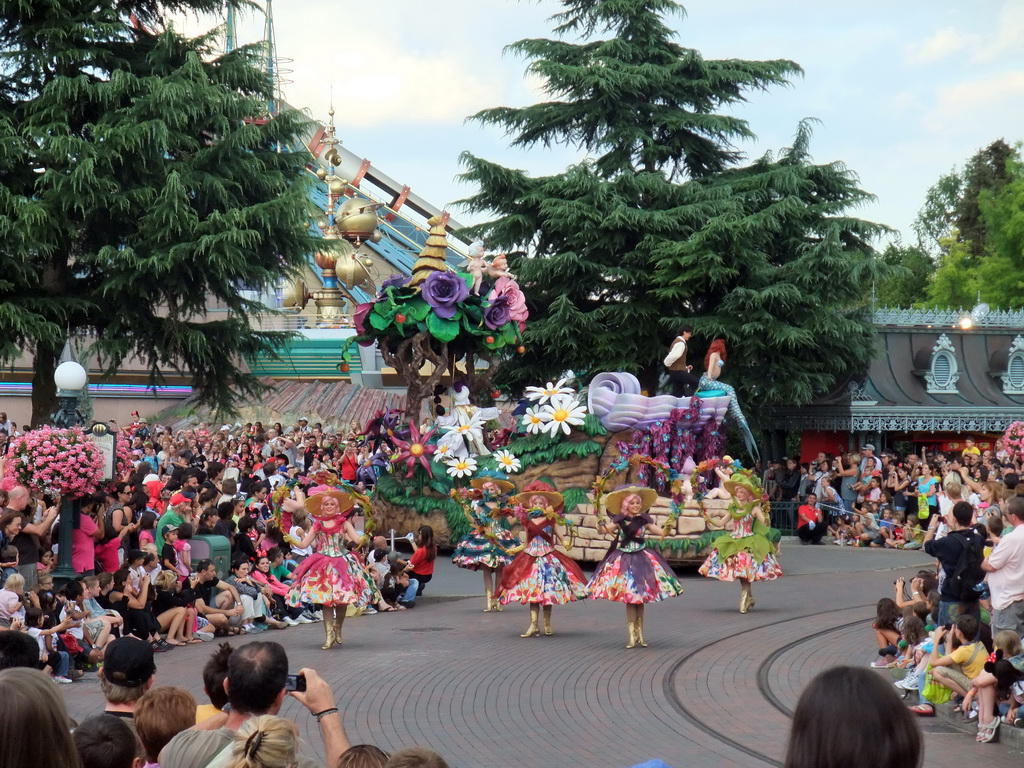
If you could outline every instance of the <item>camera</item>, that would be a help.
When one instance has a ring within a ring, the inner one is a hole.
[[[306,692],[306,677],[302,674],[287,675],[284,691],[287,692]]]
[[[951,623],[946,623],[943,627],[943,629],[947,632],[951,631],[953,624]]]

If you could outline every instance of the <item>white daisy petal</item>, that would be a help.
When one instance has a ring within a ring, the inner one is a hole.
[[[475,473],[478,464],[474,458],[468,457],[459,459],[452,459],[446,462],[448,468],[446,473],[456,478],[468,477]]]
[[[514,473],[519,471],[521,467],[521,461],[508,450],[502,449],[493,454],[498,467],[507,473]]]

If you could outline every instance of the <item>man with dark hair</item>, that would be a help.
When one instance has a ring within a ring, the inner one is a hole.
[[[228,698],[224,683],[228,676],[229,660],[232,653],[232,646],[225,642],[216,649],[204,667],[202,673],[204,690],[211,703],[197,706],[195,723],[198,724],[221,713],[228,702]]]
[[[27,668],[38,669],[40,657],[39,645],[31,635],[12,627],[12,629],[0,630],[0,671],[13,668]]]
[[[139,698],[153,685],[156,670],[153,647],[147,642],[130,635],[116,639],[107,645],[103,659],[103,665],[98,674],[102,691],[106,702],[105,714],[128,720],[133,719],[135,706]]]
[[[288,659],[283,647],[274,642],[253,642],[234,650],[228,660],[228,674],[224,684],[231,711],[210,718],[200,725],[179,734],[161,751],[159,763],[164,768],[204,768],[230,752],[235,732],[251,717],[265,714],[278,715],[286,694],[285,685],[288,675]],[[326,766],[336,766],[340,755],[350,746],[330,686],[313,669],[303,668],[300,673],[305,679],[305,692],[290,692],[317,719],[323,740]],[[315,768],[316,763],[306,758],[299,758],[298,768]]]
[[[72,735],[83,768],[140,768],[144,761],[138,757],[137,741],[135,735],[127,724],[109,715],[100,715],[86,719],[77,726]]]
[[[241,617],[244,611],[239,593],[234,585],[219,579],[216,571],[216,567],[210,558],[201,559],[195,566],[197,576],[190,584],[196,596],[195,605],[196,611],[206,619],[215,630],[225,632],[232,618]],[[214,599],[212,591],[216,588],[220,593]]]
[[[993,634],[1000,630],[1011,630],[1019,636],[1024,635],[1024,498],[1015,495],[1007,501],[1004,514],[1008,522],[1013,525],[1013,531],[1001,537],[999,542],[990,554],[982,563],[982,568],[987,572],[993,610],[991,626]]]
[[[955,623],[961,615],[970,615],[980,620],[979,594],[973,587],[985,577],[982,567],[984,541],[972,524],[974,511],[970,503],[962,501],[956,503],[948,515],[933,515],[924,540],[924,551],[940,561],[944,574],[941,588],[937,624],[941,626],[950,623]],[[935,539],[938,525],[943,519],[950,528],[949,534],[940,539]]]
[[[667,375],[672,384],[672,395],[676,397],[683,397],[692,395],[699,386],[699,377],[692,373],[692,366],[688,365],[686,359],[688,348],[688,342],[692,335],[694,329],[689,325],[682,325],[663,362],[667,370]]]

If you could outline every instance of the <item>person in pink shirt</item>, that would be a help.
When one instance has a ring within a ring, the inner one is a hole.
[[[274,605],[274,615],[281,621],[293,626],[304,623],[310,623],[308,619],[303,616],[304,608],[300,605],[292,607],[287,606],[285,599],[290,588],[275,577],[271,572],[270,561],[266,555],[260,555],[256,561],[255,569],[251,572],[251,577],[260,584],[269,587]]]
[[[1005,515],[1007,522],[1013,525],[1013,531],[1002,536],[999,542],[982,564],[982,569],[988,572],[987,578],[993,611],[991,626],[993,634],[1000,630],[1012,630],[1019,636],[1024,635],[1024,497],[1014,496],[1006,504]]]
[[[79,575],[93,575],[95,571],[96,543],[104,538],[104,515],[106,499],[106,495],[101,493],[82,498],[79,526],[73,530],[72,541],[72,569]]]

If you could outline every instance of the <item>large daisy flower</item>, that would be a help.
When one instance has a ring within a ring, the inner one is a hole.
[[[519,471],[521,467],[521,461],[508,450],[502,449],[492,454],[499,469],[507,473],[515,473]]]
[[[448,467],[447,474],[455,478],[459,478],[468,477],[474,474],[477,468],[477,463],[475,459],[470,456],[465,458],[455,458],[446,462]]]
[[[567,378],[562,378],[555,383],[549,382],[543,387],[527,387],[525,391],[526,395],[530,400],[544,404],[549,402],[554,398],[561,395],[570,395],[574,393],[573,389],[566,386]]]
[[[548,432],[554,437],[560,428],[565,435],[570,434],[570,425],[579,426],[583,424],[587,412],[586,408],[579,399],[568,395],[561,395],[553,398],[550,404],[542,406],[542,410],[547,414],[548,420],[542,427],[543,431]]]
[[[528,407],[523,417],[522,424],[526,429],[529,434],[536,434],[544,431],[546,424],[550,421],[550,417],[543,408]]]

